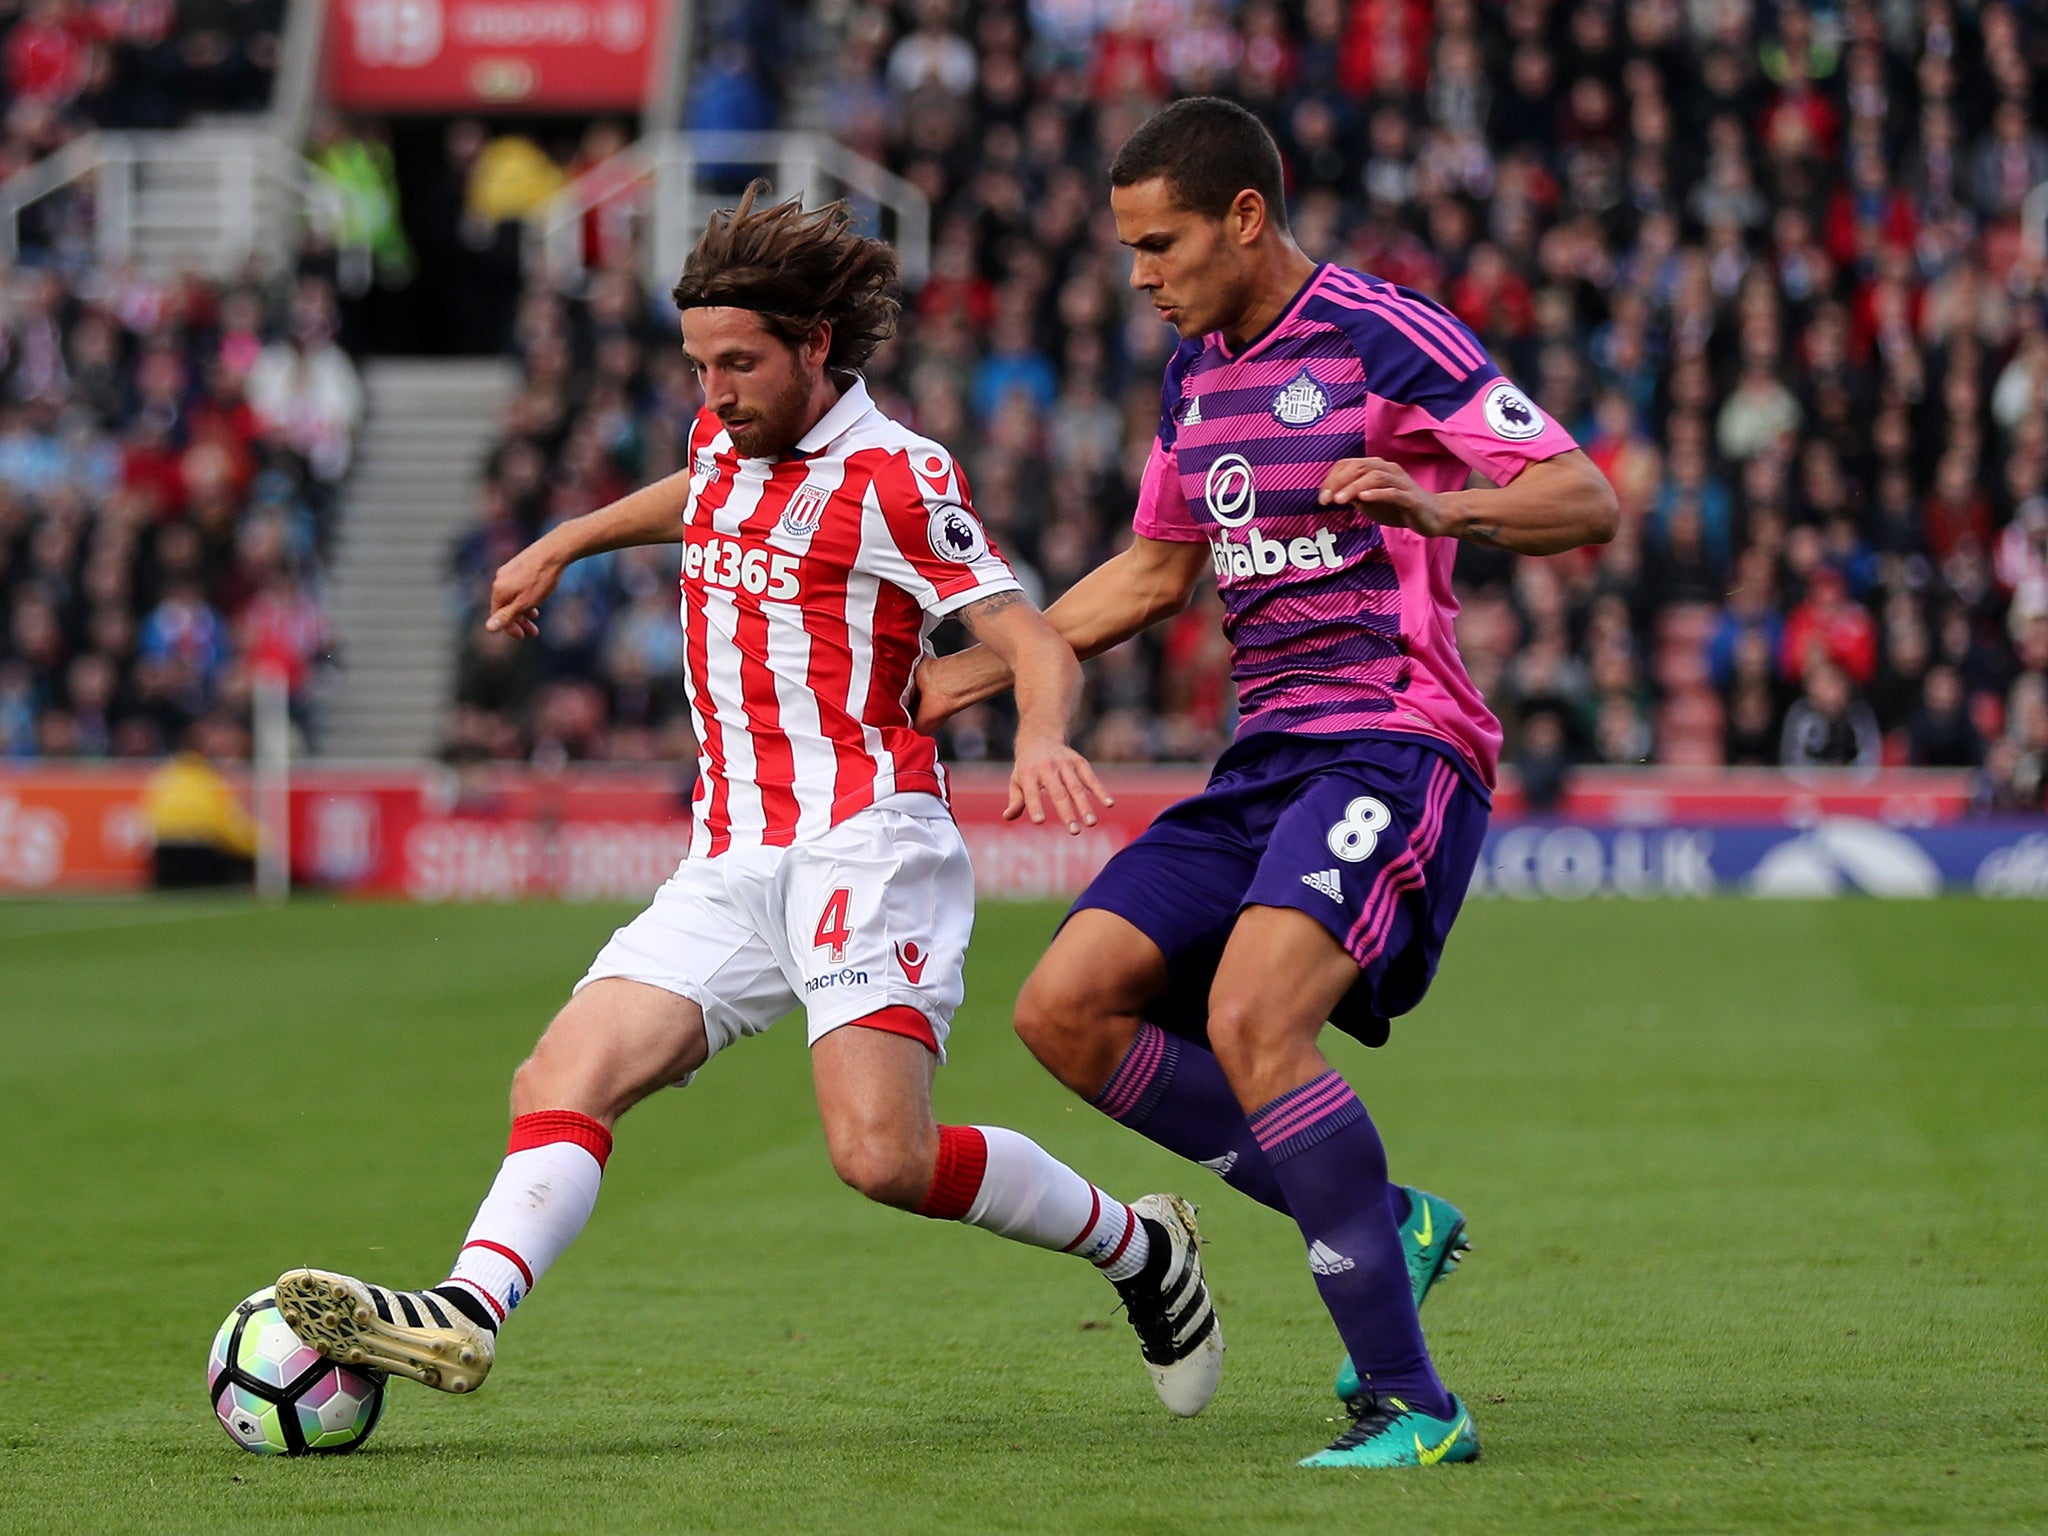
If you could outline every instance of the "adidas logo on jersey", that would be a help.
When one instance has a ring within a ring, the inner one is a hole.
[[[1202,421],[1199,395],[1191,400],[1181,420],[1181,426],[1187,426],[1201,425]]]
[[[1316,1240],[1309,1249],[1309,1261],[1312,1272],[1318,1275],[1329,1276],[1352,1270],[1356,1267],[1354,1260],[1339,1253],[1322,1240]]]
[[[1303,875],[1301,879],[1303,884],[1335,901],[1341,905],[1344,898],[1338,871],[1334,868]]]

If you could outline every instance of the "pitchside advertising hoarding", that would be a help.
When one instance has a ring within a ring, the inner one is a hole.
[[[1506,899],[1685,898],[1721,895],[1920,897],[1955,891],[1991,897],[2048,898],[2048,818],[1973,815],[1966,775],[1892,772],[1859,779],[1755,772],[1599,771],[1580,774],[1558,814],[1526,816],[1511,786],[1502,790],[1472,894]],[[344,893],[435,902],[544,898],[644,900],[686,854],[689,834],[687,782],[670,770],[579,769],[556,774],[501,768],[313,768],[295,773],[290,794],[294,881]],[[133,891],[146,884],[150,840],[141,804],[147,766],[0,767],[0,892]],[[1165,806],[1202,786],[1197,770],[1114,770],[1104,773],[1118,805],[1080,837],[1001,819],[1006,779],[998,770],[956,773],[954,802],[985,897],[1062,898],[1074,893]]]
[[[496,109],[635,112],[648,89],[650,65],[670,0],[334,0],[325,55],[331,100],[348,111],[447,112]]]

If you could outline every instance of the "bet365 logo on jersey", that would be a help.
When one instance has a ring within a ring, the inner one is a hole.
[[[799,556],[758,547],[747,549],[737,540],[715,536],[685,544],[682,559],[682,579],[700,580],[709,586],[787,601],[799,597]]]

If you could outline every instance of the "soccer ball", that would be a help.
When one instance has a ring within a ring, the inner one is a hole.
[[[293,1334],[277,1308],[273,1290],[266,1288],[247,1297],[225,1320],[214,1338],[208,1368],[209,1399],[228,1436],[245,1451],[268,1455],[339,1454],[357,1450],[366,1442],[382,1414],[385,1375],[332,1363]]]

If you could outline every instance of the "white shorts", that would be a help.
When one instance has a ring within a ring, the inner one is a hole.
[[[714,858],[685,859],[644,912],[612,935],[576,988],[600,979],[621,978],[652,985],[692,1000],[702,1007],[711,1055],[741,1037],[761,1034],[799,1003],[806,1009],[810,1045],[836,1028],[903,1005],[923,1016],[941,1061],[951,1020],[964,995],[963,963],[973,927],[974,881],[965,842],[943,804],[928,794],[904,794],[864,810],[818,837],[787,848],[736,847]]]

